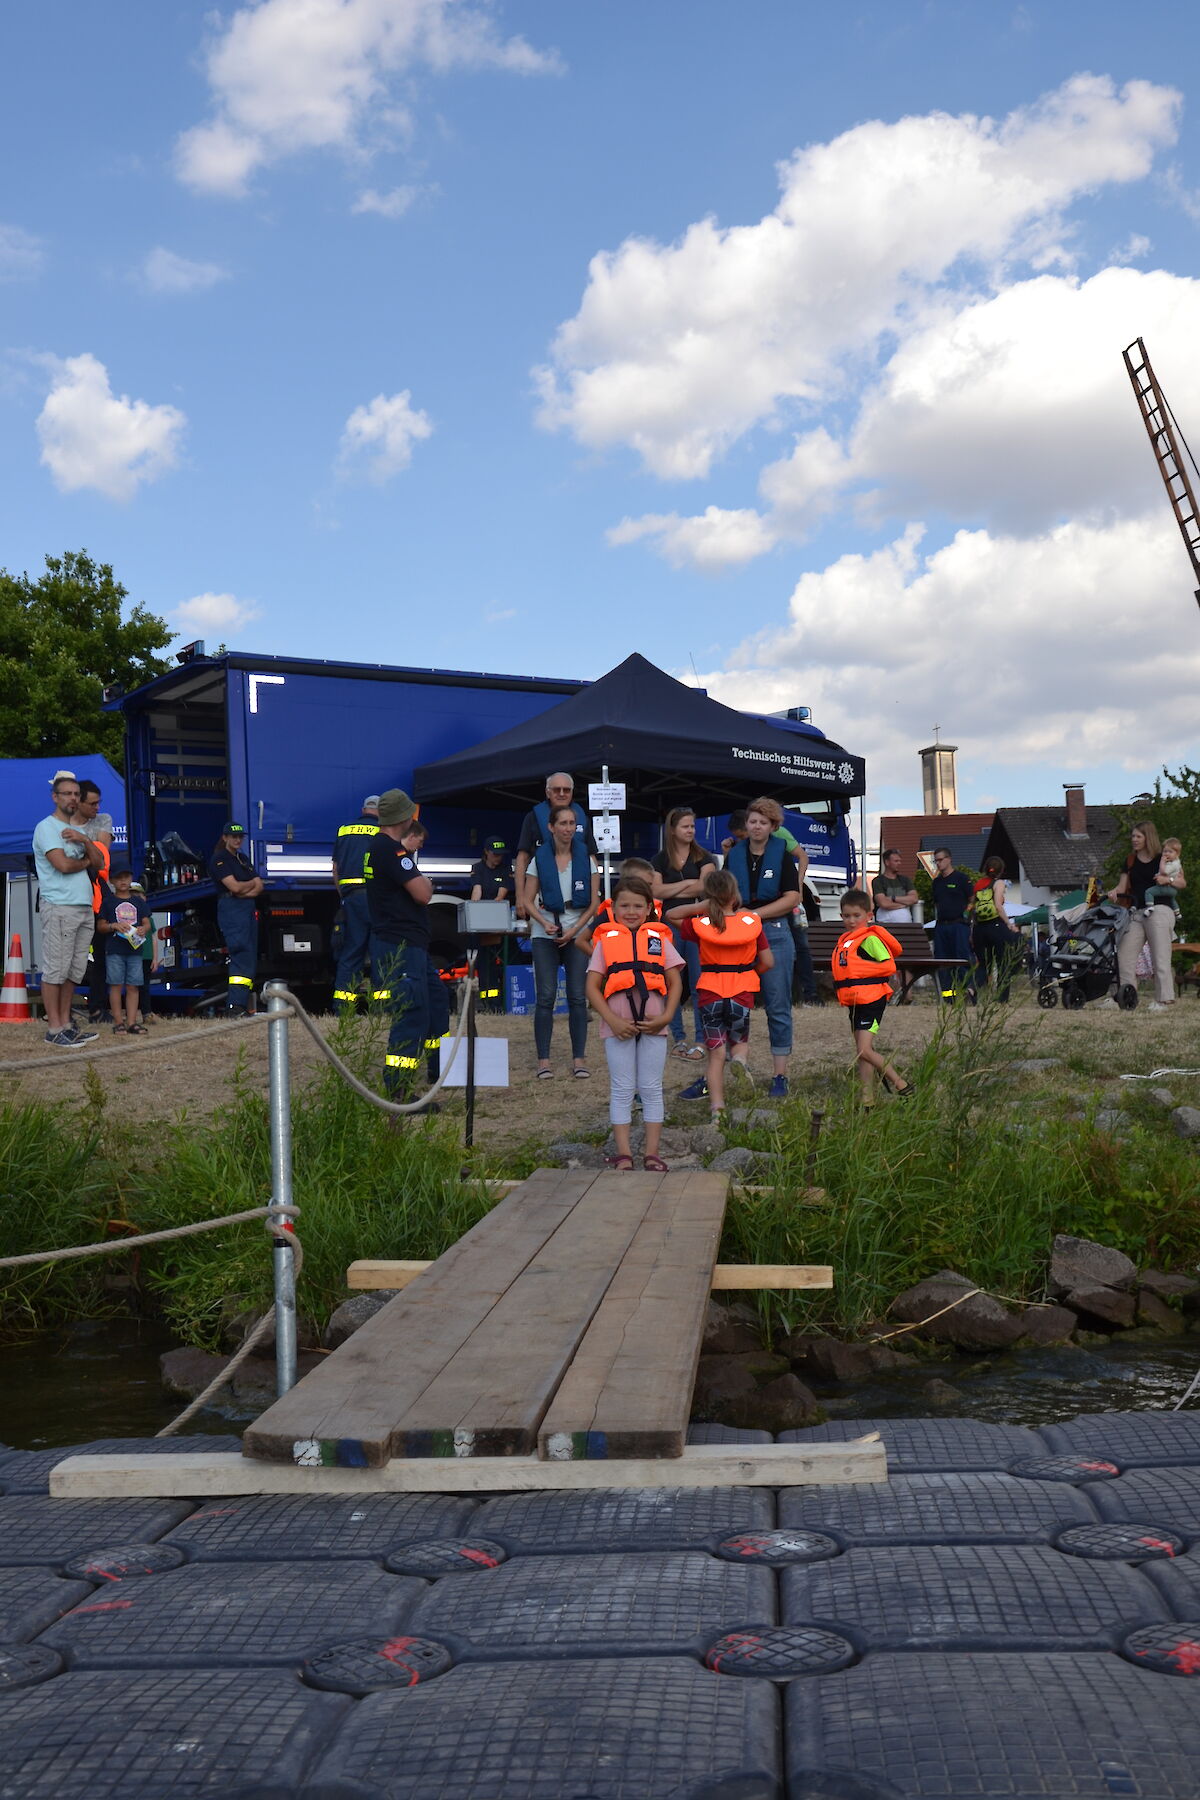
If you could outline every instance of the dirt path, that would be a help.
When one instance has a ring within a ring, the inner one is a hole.
[[[96,1057],[61,1050],[52,1066],[0,1071],[0,1100],[83,1098],[85,1068],[96,1071],[114,1117],[150,1121],[185,1113],[204,1117],[230,1097],[230,1081],[240,1061],[244,1080],[265,1090],[267,1077],[266,1027],[260,1022],[216,1034],[206,1022],[161,1019],[145,1039],[121,1040],[102,1029],[95,1047],[108,1053]],[[1200,1004],[1189,997],[1164,1014],[1150,1014],[1144,1002],[1133,1014],[1089,1008],[1074,1014],[1039,1012],[1028,994],[1015,1001],[1006,1057],[1061,1057],[1064,1079],[1115,1080],[1123,1071],[1145,1073],[1158,1066],[1200,1067]],[[572,1080],[565,1018],[555,1020],[553,1080],[536,1081],[531,1017],[482,1016],[480,1035],[508,1039],[510,1080],[508,1089],[479,1089],[476,1112],[476,1143],[499,1157],[527,1143],[592,1133],[607,1125],[607,1082],[600,1040],[593,1029],[589,1045],[590,1081]],[[797,1088],[850,1071],[850,1041],[841,1007],[796,1010],[792,1079]],[[932,999],[919,998],[912,1006],[888,1010],[881,1039],[902,1069],[929,1039],[939,1012]],[[0,1062],[20,1063],[47,1056],[42,1024],[7,1024],[0,1033]],[[667,1067],[668,1116],[703,1122],[703,1107],[676,1100],[703,1065],[670,1056]],[[303,1031],[292,1027],[292,1077],[299,1089],[316,1074],[322,1059]],[[771,1076],[765,1022],[759,1015],[752,1028],[750,1066],[763,1089]],[[460,1115],[463,1104],[461,1089],[446,1095],[447,1110]],[[1199,1080],[1187,1093],[1200,1094]]]

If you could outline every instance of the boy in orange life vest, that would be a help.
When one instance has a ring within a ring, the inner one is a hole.
[[[600,926],[614,922],[615,888],[613,899],[600,899],[595,915],[584,930],[579,933],[576,941],[581,949],[590,957],[593,947],[596,933]],[[635,876],[652,888],[653,866],[648,860],[637,857],[627,857],[621,862],[617,887],[622,884],[626,876]],[[660,901],[652,900],[651,919],[662,919],[662,909]]]
[[[839,1002],[849,1010],[849,1022],[855,1041],[863,1105],[868,1108],[875,1105],[875,1080],[877,1074],[890,1092],[909,1098],[914,1092],[912,1084],[904,1081],[872,1044],[891,995],[890,977],[895,973],[895,958],[903,948],[886,928],[874,922],[871,899],[859,889],[845,893],[840,903],[843,929],[831,959],[834,984]]]
[[[680,1002],[682,959],[660,921],[652,918],[653,898],[648,882],[623,874],[612,898],[613,921],[596,927],[586,981],[587,1001],[600,1016],[600,1030],[610,1074],[610,1115],[617,1154],[608,1160],[616,1169],[633,1170],[630,1133],[634,1092],[641,1094],[645,1132],[643,1168],[664,1173],[667,1167],[658,1154],[665,1111],[662,1084],[668,1044],[667,1028]]]
[[[758,914],[743,908],[736,881],[728,871],[711,869],[703,876],[704,900],[698,904],[668,910],[668,921],[676,926],[682,939],[698,944],[700,970],[695,992],[707,1056],[706,1083],[714,1119],[723,1110],[726,1049],[748,1076],[749,1030],[754,995],[760,988],[760,974],[775,964]]]

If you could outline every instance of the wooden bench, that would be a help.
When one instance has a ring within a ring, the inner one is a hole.
[[[382,1467],[395,1458],[525,1456],[535,1449],[567,1459],[612,1455],[679,1456],[683,1448],[704,1321],[728,1192],[728,1176],[702,1171],[659,1174],[543,1170],[532,1175],[246,1431],[243,1448],[248,1457],[317,1466]]]
[[[900,983],[897,1004],[909,1004],[912,986],[922,975],[935,974],[939,969],[968,970],[973,967],[972,959],[935,957],[932,953],[930,939],[923,926],[913,923],[902,923],[885,927],[902,946],[902,954],[897,960],[897,973]],[[829,973],[832,955],[844,928],[839,924],[823,921],[811,923],[808,930],[809,946],[816,973]]]

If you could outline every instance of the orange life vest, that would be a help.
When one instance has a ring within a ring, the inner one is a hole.
[[[92,897],[92,909],[94,914],[98,915],[109,876],[111,863],[109,847],[98,841],[96,846],[101,852],[101,864],[93,876]]]
[[[889,996],[891,992],[890,978],[896,971],[895,957],[902,954],[902,946],[894,936],[883,927],[874,923],[867,923],[843,934],[836,945],[831,962],[835,990],[840,1003],[847,1006],[869,1003]],[[880,961],[863,955],[861,949],[862,942],[870,935],[876,936],[889,951],[888,959]]]
[[[604,997],[608,999],[628,991],[634,1017],[640,1021],[644,1016],[648,995],[653,992],[665,996],[667,992],[665,945],[668,940],[662,926],[656,921],[647,921],[634,929],[616,922],[597,930],[594,941],[605,962]]]
[[[699,943],[700,959],[700,982],[706,990],[724,997],[733,997],[740,993],[755,992],[760,988],[760,980],[755,966],[757,959],[757,942],[763,924],[755,912],[739,912],[726,915],[722,932],[704,915],[692,917],[692,925]]]

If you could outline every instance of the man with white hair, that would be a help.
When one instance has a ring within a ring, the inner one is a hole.
[[[525,817],[519,835],[514,870],[514,887],[517,898],[516,912],[522,917],[527,916],[527,909],[521,899],[524,875],[539,846],[550,840],[549,817],[552,807],[571,806],[576,816],[576,831],[584,834],[585,846],[590,853],[595,854],[595,847],[586,811],[574,799],[574,779],[569,772],[558,771],[547,776],[545,784],[545,800],[537,804]]]

